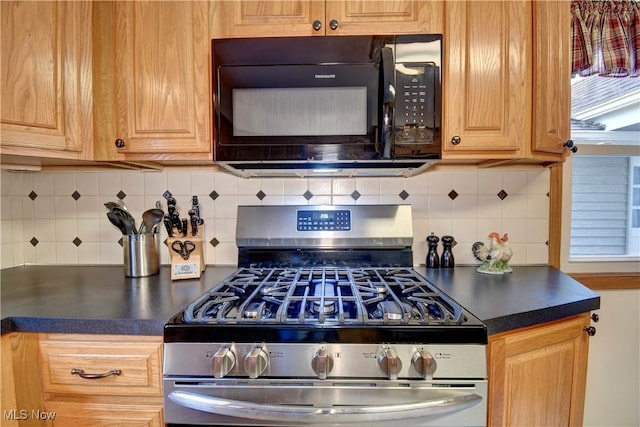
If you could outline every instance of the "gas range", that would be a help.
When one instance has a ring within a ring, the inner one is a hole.
[[[486,408],[486,326],[412,268],[411,206],[403,205],[380,206],[239,206],[236,239],[239,249],[239,269],[187,306],[167,323],[164,333],[165,416],[169,424],[237,424],[285,425],[375,422],[421,419],[424,424],[436,416],[438,425],[483,425]],[[398,409],[409,401],[420,407],[409,412]],[[298,390],[295,399],[287,390]],[[344,402],[345,394],[356,393]],[[374,415],[363,415],[376,408]],[[302,409],[311,405],[316,411]]]

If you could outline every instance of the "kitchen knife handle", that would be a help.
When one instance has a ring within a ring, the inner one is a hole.
[[[171,220],[168,216],[165,216],[164,219],[164,223],[167,230],[168,236],[169,237],[173,237],[173,230],[172,232],[173,226]]]

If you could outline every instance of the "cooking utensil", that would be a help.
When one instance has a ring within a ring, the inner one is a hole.
[[[107,212],[107,217],[111,223],[119,229],[123,235],[128,234],[121,217],[112,211],[108,211],[110,212]]]
[[[162,221],[165,212],[160,209],[154,208],[143,212],[142,217],[142,223],[139,230],[139,234],[147,232],[152,232],[153,227],[161,221]]]
[[[137,230],[135,220],[130,213],[119,206],[115,206],[110,211],[121,218],[122,222],[127,234],[136,234]]]

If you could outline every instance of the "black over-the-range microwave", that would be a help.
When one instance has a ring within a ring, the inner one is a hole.
[[[424,168],[441,155],[441,87],[442,35],[384,35],[380,36],[346,36],[213,39],[212,44],[214,125],[214,160],[237,173],[250,176],[260,171],[276,175],[282,170],[359,171],[363,175],[396,169],[396,175],[407,175]]]

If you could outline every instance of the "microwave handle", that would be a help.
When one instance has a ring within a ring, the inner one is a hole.
[[[393,130],[395,103],[394,69],[393,50],[389,47],[383,47],[381,51],[381,60],[383,101],[381,106],[382,112],[381,141],[381,153],[382,158],[388,159],[392,157]]]

